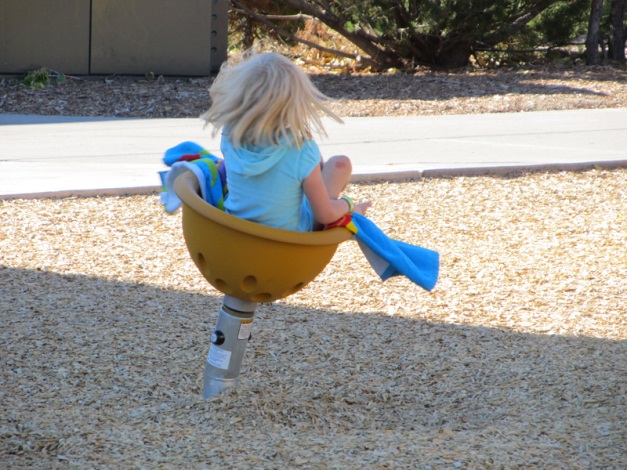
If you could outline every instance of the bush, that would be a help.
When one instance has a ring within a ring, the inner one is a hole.
[[[378,69],[414,67],[419,64],[440,67],[457,67],[466,65],[473,53],[499,48],[503,50],[522,45],[526,48],[550,45],[565,44],[585,26],[591,0],[339,0],[284,0],[281,4],[297,13],[303,13],[317,19],[349,40],[360,49],[359,53],[362,63]],[[254,8],[255,0],[248,0],[248,6],[260,19],[266,17],[268,9]],[[292,41],[296,39],[292,33],[285,34],[285,25],[279,25],[274,31],[283,30],[281,36]],[[235,6],[241,5],[245,0],[231,0]]]
[[[61,73],[44,68],[41,68],[36,70],[31,71],[25,75],[24,81],[24,85],[28,88],[43,89],[51,83],[51,76],[57,83],[61,83],[65,81],[65,75]]]

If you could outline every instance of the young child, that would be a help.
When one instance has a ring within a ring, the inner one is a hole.
[[[370,206],[370,202],[355,203],[347,196],[339,196],[350,180],[352,168],[349,158],[345,156],[336,156],[323,163],[318,145],[312,140],[313,132],[325,133],[321,119],[321,113],[341,122],[343,121],[322,103],[326,98],[298,67],[281,55],[273,53],[253,54],[235,64],[228,64],[222,67],[210,90],[212,106],[201,118],[214,127],[213,135],[222,129],[221,149],[225,162],[229,193],[224,205],[228,213],[257,223],[288,230],[306,231],[317,230],[352,211],[363,215]]]

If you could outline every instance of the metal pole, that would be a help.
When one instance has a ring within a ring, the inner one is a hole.
[[[241,367],[246,347],[251,335],[254,313],[258,303],[238,299],[225,294],[219,314],[215,330],[211,337],[211,344],[204,372],[204,399],[218,394],[226,389],[237,385]]]

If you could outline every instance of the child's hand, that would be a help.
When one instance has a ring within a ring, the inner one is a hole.
[[[366,211],[372,206],[372,202],[370,201],[364,201],[366,202],[356,203],[353,210],[353,213],[357,213],[361,215],[365,215]]]

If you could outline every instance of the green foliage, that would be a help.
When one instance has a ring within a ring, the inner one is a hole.
[[[586,34],[591,0],[566,0],[554,3],[518,31],[500,43],[490,46],[475,54],[475,58],[480,65],[485,66],[513,65],[523,63],[552,61],[561,62],[570,62],[583,54],[581,48],[569,47],[577,39]]]
[[[328,27],[344,36],[361,50],[360,54],[370,66],[383,69],[391,67],[405,68],[421,64],[433,66],[454,67],[466,65],[470,57],[478,52],[497,51],[507,55],[509,50],[524,49],[550,48],[567,44],[575,37],[585,32],[592,0],[324,0],[285,0],[281,3],[287,11],[300,12],[317,18]],[[252,9],[252,3],[270,0],[247,0]],[[268,13],[268,6],[264,11],[256,10],[261,13]]]
[[[535,35],[535,41],[528,46],[548,45],[549,46],[563,46],[569,44],[572,39],[578,36],[586,33],[591,1],[589,0],[573,0],[569,1],[561,1],[551,6],[535,19],[529,23],[528,28]]]
[[[39,69],[28,72],[24,79],[24,85],[28,88],[43,89],[51,83],[51,77],[58,83],[63,83],[66,79],[64,74],[44,68]]]
[[[24,83],[27,88],[31,88],[42,89],[46,87],[50,82],[50,78],[47,69],[41,67],[41,69],[30,71],[32,72],[27,73],[24,79]]]
[[[399,66],[419,63],[437,66],[461,66],[466,64],[473,50],[493,47],[515,35],[539,13],[561,0],[343,0],[329,0],[323,3],[314,1],[286,0],[293,5],[307,3],[322,21],[354,41],[360,47],[381,63]]]

